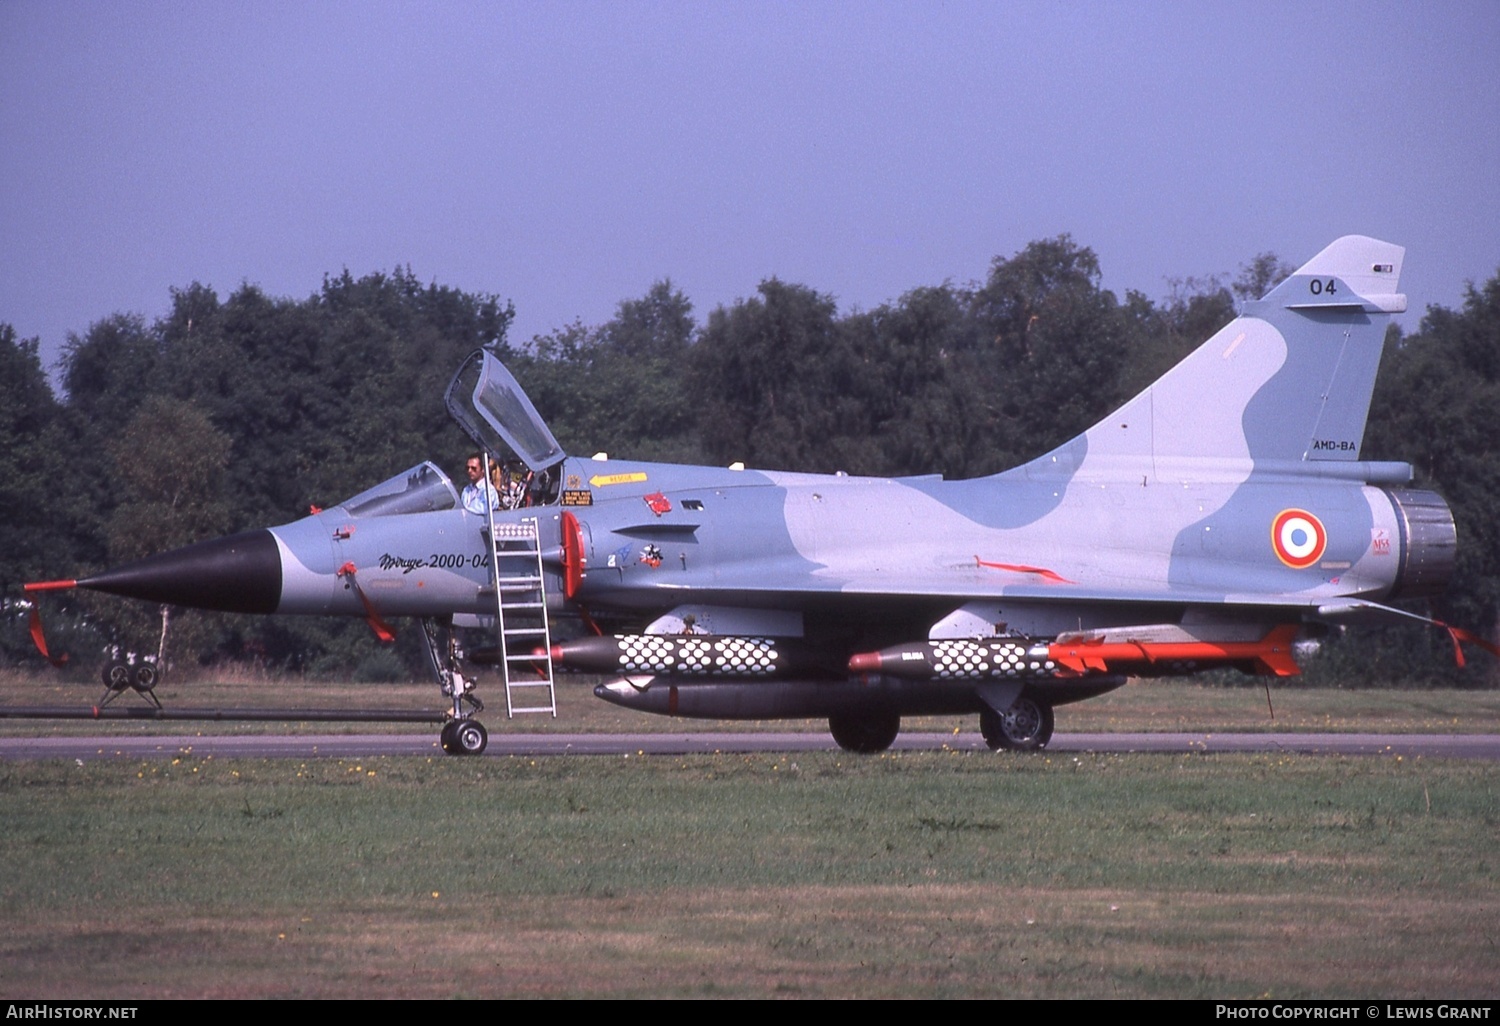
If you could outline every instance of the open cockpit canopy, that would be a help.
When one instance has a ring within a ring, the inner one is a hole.
[[[450,414],[479,447],[498,457],[508,450],[515,453],[533,472],[539,473],[561,462],[566,455],[513,375],[491,352],[481,349],[470,355],[456,372],[445,394],[445,405]]]

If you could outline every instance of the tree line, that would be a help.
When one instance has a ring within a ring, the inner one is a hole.
[[[344,498],[426,457],[456,469],[469,445],[441,407],[446,380],[469,351],[489,346],[511,367],[567,451],[643,459],[876,475],[993,473],[1037,456],[1095,423],[1234,317],[1237,301],[1259,297],[1292,269],[1268,253],[1250,260],[1235,278],[1176,279],[1164,299],[1105,291],[1096,254],[1064,235],[994,260],[981,281],[920,287],[872,310],[839,311],[834,298],[803,285],[768,279],[750,296],[697,319],[688,298],[664,280],[600,325],[573,324],[520,344],[509,337],[513,308],[496,297],[419,282],[408,268],[355,278],[346,271],[303,300],[271,297],[247,283],[225,298],[198,282],[172,292],[170,311],[154,322],[117,313],[68,338],[52,390],[33,341],[0,323],[0,576],[6,611],[0,658],[14,664],[35,659],[18,600],[24,580],[70,576],[222,533],[283,523]],[[1365,458],[1406,460],[1453,505],[1460,532],[1460,562],[1452,591],[1429,610],[1444,620],[1500,634],[1500,533],[1488,513],[1500,493],[1500,462],[1491,430],[1500,412],[1500,281],[1500,276],[1467,292],[1462,309],[1430,308],[1415,334],[1391,330],[1366,437]],[[414,649],[382,650],[355,622],[195,615],[174,618],[174,662],[180,666],[245,659],[290,672],[399,678],[420,664]],[[1308,679],[1343,683],[1494,684],[1500,671],[1487,666],[1456,674],[1446,639],[1417,629],[1391,629],[1353,643],[1334,642],[1308,666]],[[111,638],[153,649],[159,612],[103,596],[75,596],[48,614],[83,661]]]

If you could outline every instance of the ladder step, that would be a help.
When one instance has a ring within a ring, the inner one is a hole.
[[[553,686],[551,680],[539,680],[535,681],[512,681],[510,685],[511,689],[530,688],[539,688],[544,687],[549,688]]]
[[[507,637],[520,636],[532,636],[543,635],[547,633],[546,628],[540,627],[532,627],[528,628],[505,628],[504,633]]]
[[[533,708],[512,708],[510,711],[512,715],[531,714],[547,713],[546,714],[556,715],[555,707],[549,706],[541,706]]]

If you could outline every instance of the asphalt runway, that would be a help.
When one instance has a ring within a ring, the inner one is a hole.
[[[378,735],[262,735],[0,738],[0,760],[63,759],[83,760],[164,758],[188,755],[224,758],[369,758],[383,756],[443,756],[435,731],[422,734]],[[1288,752],[1315,755],[1410,757],[1500,760],[1500,735],[1277,733],[1061,733],[1054,736],[1047,752],[1159,753]],[[770,753],[838,750],[828,734],[815,732],[772,732],[764,733],[658,733],[624,734],[492,733],[484,757],[674,755],[696,753]],[[983,751],[986,746],[978,733],[901,733],[892,751],[954,750]]]

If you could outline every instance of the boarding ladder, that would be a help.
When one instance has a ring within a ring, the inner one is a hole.
[[[533,516],[512,523],[496,522],[492,514],[490,520],[493,553],[492,576],[496,594],[496,629],[500,670],[505,683],[508,716],[544,712],[556,717],[556,700],[538,518]]]

